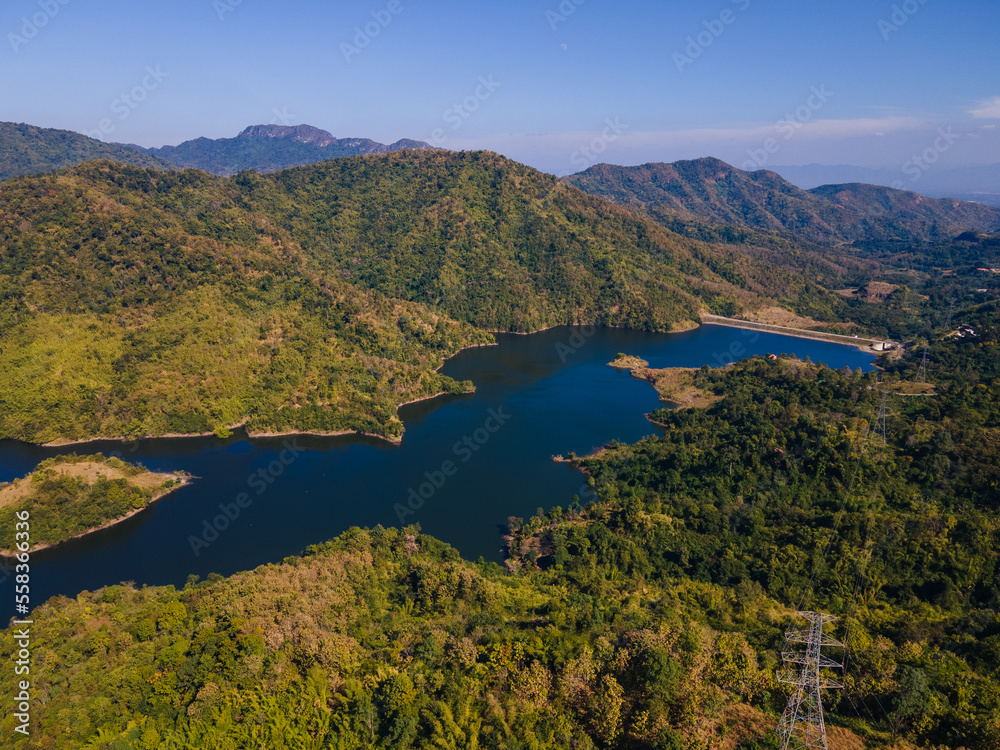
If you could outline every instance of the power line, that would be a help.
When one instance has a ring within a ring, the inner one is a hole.
[[[821,693],[822,689],[835,689],[844,688],[841,684],[823,677],[820,672],[821,668],[843,668],[841,664],[821,654],[823,645],[843,648],[843,644],[823,633],[823,625],[837,620],[834,616],[818,612],[798,611],[798,615],[809,621],[809,629],[805,631],[786,631],[787,650],[783,651],[782,656],[785,663],[798,665],[798,669],[792,668],[778,674],[779,681],[792,685],[793,690],[776,730],[783,750],[817,748],[821,750],[828,749]],[[804,652],[792,647],[800,642],[807,646]]]

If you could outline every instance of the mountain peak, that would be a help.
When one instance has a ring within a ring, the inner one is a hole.
[[[338,140],[330,132],[308,125],[287,126],[273,124],[248,126],[236,137],[241,138],[286,138],[296,142],[312,144],[319,147],[323,147],[336,144]]]

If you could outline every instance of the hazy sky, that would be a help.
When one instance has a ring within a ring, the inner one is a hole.
[[[0,10],[0,119],[68,129],[115,141],[157,146],[199,137],[231,137],[252,123],[315,124],[339,137],[361,136],[387,142],[408,136],[453,149],[488,148],[560,175],[601,161],[630,164],[713,155],[743,168],[812,162],[901,168],[917,155],[940,165],[1000,163],[1000,2],[996,0],[663,0],[659,2],[592,0],[464,0],[169,0],[4,0]]]

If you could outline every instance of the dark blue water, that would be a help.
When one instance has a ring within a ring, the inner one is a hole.
[[[0,482],[24,476],[43,458],[67,452],[116,454],[157,471],[184,470],[199,478],[124,523],[32,556],[32,601],[35,605],[55,594],[71,595],[128,580],[141,584],[183,584],[189,574],[232,573],[299,553],[308,545],[330,539],[352,526],[421,524],[422,530],[454,545],[467,558],[501,559],[501,529],[509,516],[530,516],[540,507],[567,506],[575,494],[586,498],[582,475],[565,465],[551,461],[553,454],[586,453],[614,439],[631,443],[658,431],[643,416],[660,405],[652,386],[606,365],[619,351],[639,356],[655,367],[718,365],[755,354],[792,353],[834,366],[871,369],[873,356],[851,347],[712,325],[681,334],[654,334],[616,329],[558,328],[529,336],[499,335],[499,345],[468,350],[449,360],[442,371],[459,380],[470,379],[478,386],[475,394],[421,402],[400,409],[406,430],[402,446],[360,437],[275,439],[207,438],[144,440],[137,444],[103,442],[59,449],[43,448],[10,441],[0,442]],[[2,602],[12,593],[11,578],[0,583]]]

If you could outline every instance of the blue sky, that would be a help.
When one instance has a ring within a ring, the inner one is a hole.
[[[6,0],[0,10],[0,119],[84,132],[107,140],[159,147],[200,136],[229,137],[255,123],[313,124],[341,137],[361,136],[387,142],[408,136],[456,149],[488,148],[559,175],[602,161],[632,164],[712,155],[744,168],[816,162],[899,168],[921,154],[934,158],[934,167],[1000,162],[1000,4],[994,0],[696,0],[649,2],[594,0],[465,0],[292,0],[280,3],[266,0]]]

